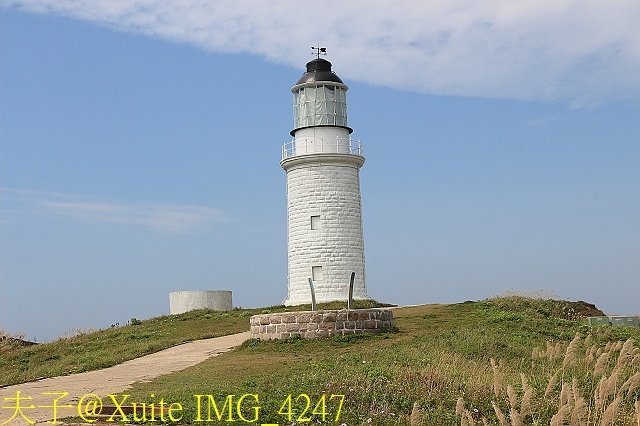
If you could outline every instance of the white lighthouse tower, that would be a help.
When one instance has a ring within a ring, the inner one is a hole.
[[[306,71],[291,90],[294,96],[294,129],[290,132],[294,139],[283,146],[281,165],[286,172],[288,227],[288,293],[284,305],[295,305],[312,302],[308,278],[313,280],[316,300],[320,302],[347,300],[351,273],[355,273],[353,299],[366,299],[365,269],[359,172],[365,161],[360,143],[351,141],[352,130],[347,124],[346,84],[331,70],[331,62],[318,57],[306,64]]]

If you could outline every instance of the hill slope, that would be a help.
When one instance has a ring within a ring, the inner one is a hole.
[[[235,309],[229,312],[217,312],[205,310],[190,312],[178,315],[163,316],[142,321],[132,318],[129,324],[92,332],[82,332],[72,337],[58,339],[50,343],[38,344],[23,341],[15,336],[7,336],[0,331],[0,387],[34,380],[40,378],[78,373],[107,367],[189,341],[222,336],[247,331],[249,327],[249,317],[255,314],[284,311],[292,309],[282,306],[254,309]],[[368,307],[381,306],[375,301],[356,301],[356,307]],[[322,304],[321,308],[334,309],[339,304]],[[292,308],[298,310],[310,309],[309,305],[303,305]]]
[[[397,332],[374,336],[308,341],[297,339],[274,342],[250,341],[236,350],[183,371],[135,387],[132,392],[134,401],[157,400],[180,402],[184,407],[182,424],[206,419],[205,399],[198,408],[196,394],[214,395],[220,409],[227,395],[256,394],[259,399],[259,423],[299,424],[308,419],[324,424],[427,425],[491,424],[562,424],[561,417],[573,424],[597,424],[610,418],[614,421],[602,424],[633,425],[638,417],[640,389],[640,351],[636,343],[640,337],[640,330],[628,328],[588,328],[580,319],[595,312],[592,304],[505,298],[451,305],[429,305],[395,310]],[[255,405],[244,401],[244,415],[250,417]],[[330,395],[346,395],[336,423],[340,397]],[[238,412],[228,414],[238,420]]]
[[[599,424],[636,425],[640,418],[640,329],[607,327],[590,329],[581,319],[601,313],[592,304],[511,297],[448,305],[428,305],[395,309],[397,332],[373,336],[355,336],[309,341],[293,338],[286,341],[263,342],[252,340],[235,350],[182,371],[133,387],[129,401],[156,403],[161,399],[182,404],[180,424],[201,424],[209,414],[216,425],[216,407],[221,417],[242,424],[240,414],[249,419],[255,415],[260,423],[292,424],[296,423],[400,425],[519,424]],[[94,369],[185,341],[247,330],[250,315],[268,310],[239,310],[228,313],[194,312],[180,316],[164,317],[28,348],[5,343],[0,348],[0,383],[13,383],[62,372]],[[233,403],[248,393],[240,407],[223,408],[229,394]],[[282,306],[267,311],[285,310]]]

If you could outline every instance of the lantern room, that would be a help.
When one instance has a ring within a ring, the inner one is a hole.
[[[352,130],[347,125],[347,115],[346,92],[348,88],[336,74],[331,71],[331,62],[319,58],[311,61],[306,65],[307,71],[292,89],[294,97],[294,129],[290,132],[293,136],[297,130],[314,126],[333,126],[345,128],[350,134]]]

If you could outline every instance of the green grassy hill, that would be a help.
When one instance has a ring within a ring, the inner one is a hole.
[[[427,305],[393,310],[398,331],[379,335],[308,341],[294,338],[284,341],[249,341],[237,349],[182,371],[134,386],[129,401],[156,403],[161,400],[183,404],[181,424],[198,424],[196,420],[207,420],[207,408],[211,408],[212,420],[216,419],[213,400],[221,411],[228,395],[233,395],[234,405],[243,394],[258,395],[245,398],[238,413],[235,408],[220,414],[243,425],[239,414],[250,420],[259,404],[259,423],[289,424],[458,425],[462,424],[547,425],[638,425],[640,420],[640,328],[588,328],[581,318],[598,312],[589,304],[510,297],[449,305]],[[229,330],[247,330],[248,316],[262,311],[236,311],[208,323],[217,314],[200,312],[152,320],[158,335],[167,334],[166,329],[184,323],[185,330],[209,323],[213,329],[225,323]],[[7,359],[2,351],[1,378],[7,377]],[[132,338],[123,342],[156,341],[155,336],[141,339]],[[136,325],[119,329],[121,333],[134,333]],[[111,335],[81,336],[96,341]],[[339,417],[336,421],[341,396],[345,395]],[[17,353],[35,350],[30,347],[15,349]]]
[[[128,360],[186,342],[195,340],[215,337],[247,331],[249,327],[249,317],[256,314],[292,310],[309,310],[311,305],[302,305],[291,308],[280,306],[256,309],[235,309],[229,312],[194,311],[179,315],[164,316],[142,321],[132,318],[128,325],[110,328],[93,332],[82,332],[72,337],[58,339],[50,343],[36,344],[24,341],[17,336],[6,335],[0,329],[0,387],[29,381],[41,378],[71,374],[113,366]],[[356,301],[356,307],[363,308],[383,305],[373,301]],[[319,305],[325,309],[341,308],[344,304],[330,303]]]

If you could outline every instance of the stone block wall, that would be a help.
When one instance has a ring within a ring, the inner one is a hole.
[[[376,333],[393,329],[393,315],[391,310],[369,309],[348,310],[332,310],[292,312],[255,315],[250,318],[250,329],[252,338],[269,339],[285,339],[297,334],[306,339],[330,337],[336,335],[341,335],[371,333]]]
[[[317,303],[347,299],[351,272],[355,272],[354,299],[366,299],[364,244],[362,226],[359,169],[362,159],[353,155],[346,155],[331,157],[320,154],[307,159],[304,163],[287,167],[288,241],[288,294],[284,304],[289,306],[311,302],[308,278],[312,278],[312,267],[317,266],[322,268],[322,277],[313,281]],[[319,229],[311,229],[311,216],[319,216]]]

